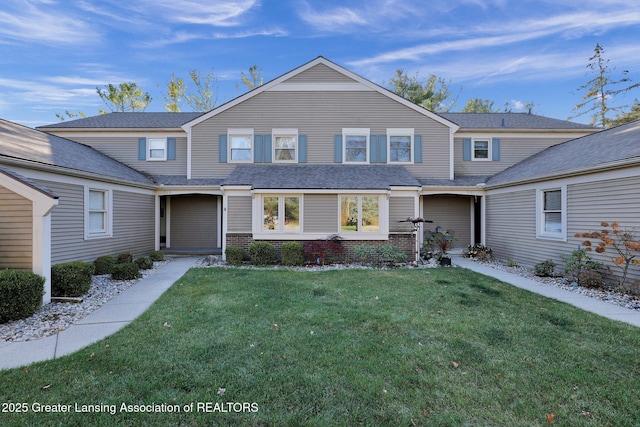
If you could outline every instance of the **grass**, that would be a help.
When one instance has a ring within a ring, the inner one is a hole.
[[[28,413],[0,413],[1,425],[239,425],[244,426],[423,425],[450,426],[471,425],[528,426],[552,423],[571,426],[634,425],[640,424],[640,329],[614,322],[463,269],[352,270],[315,272],[237,269],[192,269],[140,318],[118,333],[68,357],[0,373],[0,403],[27,403]],[[34,403],[72,405],[116,405],[116,413],[34,413]],[[120,411],[122,405],[180,405],[180,413],[137,413]],[[219,404],[246,403],[246,413]],[[194,412],[184,413],[183,406],[194,403]],[[227,408],[230,412],[205,412]]]

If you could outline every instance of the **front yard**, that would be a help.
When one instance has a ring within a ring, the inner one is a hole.
[[[315,272],[239,269],[192,269],[139,319],[115,335],[73,355],[27,368],[0,372],[1,425],[252,425],[256,426],[305,425],[527,425],[636,425],[640,424],[640,329],[614,322],[463,269],[348,270]],[[53,412],[67,408],[71,414]]]

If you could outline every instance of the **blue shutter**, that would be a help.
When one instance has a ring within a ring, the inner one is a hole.
[[[147,149],[146,146],[146,138],[139,138],[138,143],[138,160],[146,160]]]
[[[219,162],[222,163],[226,163],[227,161],[227,134],[220,134],[219,137]]]
[[[301,163],[306,163],[307,161],[307,135],[299,135],[298,138],[298,162]]]
[[[176,138],[167,138],[167,160],[175,160],[176,158]]]
[[[422,163],[422,136],[420,135],[414,135],[414,163]]]
[[[499,161],[500,159],[500,139],[498,138],[493,138],[492,141],[492,160],[495,161]]]
[[[387,135],[379,135],[378,138],[378,161],[381,163],[387,163]]]
[[[463,140],[463,160],[466,161],[471,161],[472,159],[472,153],[471,140],[470,138],[466,138],[464,139]]]
[[[264,149],[263,144],[263,136],[261,135],[254,135],[253,148],[254,159],[254,163],[259,163],[263,162],[264,156],[264,152],[263,154]]]
[[[369,140],[369,162],[372,163],[378,163],[378,135],[370,135]]]
[[[343,139],[341,134],[334,136],[334,162],[337,163],[342,163],[343,159],[342,158],[342,139]]]
[[[263,161],[267,163],[271,163],[272,161],[272,135],[270,134],[266,134],[268,135],[263,135]]]

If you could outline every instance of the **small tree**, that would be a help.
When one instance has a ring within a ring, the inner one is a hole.
[[[97,87],[96,90],[99,96],[111,112],[127,112],[144,111],[152,101],[152,99],[148,92],[144,92],[139,88],[135,82],[125,82],[118,85],[109,84],[102,88]],[[103,110],[99,110],[100,114],[105,114],[109,111]]]
[[[626,282],[630,266],[635,265],[640,265],[640,241],[635,236],[635,228],[621,228],[618,222],[611,222],[613,223],[601,222],[602,229],[598,231],[592,232],[576,233],[574,237],[590,239],[582,242],[587,252],[593,250],[597,253],[605,253],[607,248],[611,248],[614,252],[612,259],[614,265],[620,268],[622,273],[619,279],[620,288],[624,286]],[[597,245],[594,250],[594,242],[591,240],[597,241]]]

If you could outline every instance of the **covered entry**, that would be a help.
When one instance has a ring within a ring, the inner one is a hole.
[[[160,238],[163,248],[169,251],[175,251],[189,253],[198,253],[211,254],[220,253],[221,243],[221,196],[197,194],[186,194],[184,195],[174,195],[162,197],[160,203],[160,215],[161,223]]]
[[[425,225],[425,230],[430,228],[434,229],[439,226],[446,230],[452,231],[456,239],[455,248],[465,250],[467,246],[481,241],[480,234],[481,218],[480,201],[482,196],[447,194],[431,195],[423,196],[422,201],[422,210],[424,218],[432,220],[432,224]]]

